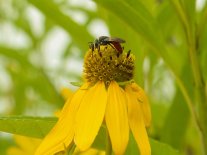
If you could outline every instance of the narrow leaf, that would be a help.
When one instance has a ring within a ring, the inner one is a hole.
[[[54,118],[46,117],[48,118],[40,117],[35,117],[17,116],[12,116],[10,117],[0,117],[0,131],[6,132],[14,134],[18,134],[20,135],[32,137],[39,138],[43,138],[50,130],[53,127],[57,120],[57,118],[53,117]]]
[[[161,140],[166,143],[170,144],[172,146],[177,149],[181,149],[185,140],[185,137],[189,121],[190,117],[189,109],[188,108],[184,98],[180,90],[177,89],[177,91],[173,101],[173,103],[170,109],[166,118],[165,123],[162,130],[161,135]],[[187,62],[186,63],[182,71],[181,78],[184,83],[185,84],[189,94],[191,94],[192,97],[193,95],[193,83],[192,74],[190,71],[190,67]]]
[[[150,154],[155,155],[179,155],[179,152],[178,151],[174,149],[170,146],[164,143],[162,143],[158,141],[151,138],[150,137],[150,142],[152,153]],[[138,155],[140,154],[138,149],[137,146],[136,142],[133,137],[134,136],[130,135],[130,139],[129,142],[128,147],[125,154],[128,155],[133,155],[137,154]]]

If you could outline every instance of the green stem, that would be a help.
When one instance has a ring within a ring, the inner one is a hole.
[[[199,39],[203,38],[201,37],[206,33],[203,33],[207,23],[206,17],[207,19],[207,5],[205,5],[203,12],[203,16],[202,16],[198,25],[197,34],[197,38]],[[200,40],[198,40],[198,43],[200,43]]]
[[[107,135],[106,133],[107,137],[106,148],[106,155],[112,155],[112,147],[110,138],[107,130],[106,129]]]
[[[203,145],[204,150],[204,154],[207,155],[207,117],[206,113],[207,109],[207,95],[205,91],[206,87],[206,81],[205,83],[201,81],[201,85],[197,85],[197,89],[196,93],[198,104],[198,112],[201,123],[201,130]],[[201,39],[203,35],[202,31],[203,32],[207,23],[205,19],[206,19],[207,15],[207,5],[205,5],[205,7],[203,11],[203,15],[198,26],[197,32],[198,46],[198,50],[200,46],[200,39]],[[199,66],[197,65],[195,64],[195,66]],[[199,67],[198,69],[200,69]],[[202,78],[201,80],[203,80]],[[192,56],[193,58],[193,55]]]
[[[198,115],[200,126],[201,136],[204,150],[204,154],[207,155],[207,113],[206,115],[207,109],[207,100],[205,94],[205,87],[201,86],[203,87],[197,87],[195,91],[196,91],[196,100],[198,107]]]
[[[203,79],[199,62],[197,51],[199,47],[196,46],[197,37],[195,32],[195,25],[194,21],[190,21],[187,17],[187,13],[186,12],[182,7],[181,3],[178,1],[171,0],[171,1],[174,5],[179,16],[184,29],[185,29],[187,44],[189,48],[188,50],[189,52],[189,56],[191,64],[192,71],[195,85],[195,90],[194,88],[195,94],[195,101],[198,108],[195,114],[194,108],[192,103],[192,98],[187,98],[189,97],[185,89],[182,88],[182,82],[177,79],[177,80],[180,84],[183,93],[190,108],[192,114],[195,119],[200,131],[204,150],[204,154],[207,155],[207,117],[206,113],[207,109],[207,101],[205,93],[205,84],[203,81]],[[200,34],[203,27],[204,26],[200,25],[201,29],[196,31]],[[206,22],[201,22],[202,25]],[[206,9],[205,12],[206,14]]]
[[[189,54],[191,65],[192,70],[195,84],[195,101],[198,108],[197,109],[197,113],[199,121],[198,124],[200,129],[203,146],[204,150],[204,154],[207,155],[207,117],[206,113],[207,109],[207,105],[205,93],[205,84],[203,81],[203,79],[200,66],[198,57],[197,52],[198,54],[196,47],[196,40],[195,35],[191,34],[193,33],[191,29],[191,31],[187,33],[190,35],[187,35],[189,50]]]
[[[75,150],[76,146],[74,143],[69,150],[68,149],[66,155],[72,155]]]
[[[200,130],[199,123],[199,121],[196,115],[195,109],[194,109],[192,101],[188,93],[186,88],[183,83],[179,77],[180,76],[175,75],[175,78],[178,85],[186,101],[188,107],[192,116],[193,120],[197,126],[199,128],[196,128]]]

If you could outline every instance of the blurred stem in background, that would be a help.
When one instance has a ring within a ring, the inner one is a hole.
[[[195,116],[197,120],[196,121],[197,124],[201,134],[201,137],[203,145],[204,154],[207,154],[207,113],[206,115],[207,109],[207,98],[205,90],[206,86],[205,82],[203,78],[203,75],[201,71],[201,67],[199,61],[199,41],[202,34],[200,32],[204,30],[199,29],[198,30],[196,26],[195,15],[195,2],[197,2],[193,0],[189,1],[189,4],[182,3],[177,1],[171,0],[171,1],[175,8],[181,21],[183,28],[185,31],[186,40],[188,48],[189,58],[191,63],[190,63],[193,75],[194,80],[194,96],[193,98],[191,97],[192,102],[195,102],[195,106],[192,108],[196,108],[196,111],[193,110],[193,112],[196,112]],[[206,23],[206,19],[201,18],[202,21],[198,24],[202,24],[199,28],[204,28]],[[205,10],[204,17],[206,17],[206,12]]]

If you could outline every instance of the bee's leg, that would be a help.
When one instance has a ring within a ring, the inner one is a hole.
[[[116,49],[112,43],[109,43],[109,44],[112,48],[116,50]]]
[[[100,50],[99,52],[98,52],[100,57],[102,57],[102,54]]]
[[[127,53],[127,57],[126,55],[127,59],[130,55],[131,50],[130,49]]]
[[[105,45],[104,51],[106,51],[108,47],[106,46]]]
[[[100,45],[98,45],[98,52],[100,52]]]

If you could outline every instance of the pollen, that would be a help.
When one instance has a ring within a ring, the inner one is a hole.
[[[92,49],[89,49],[85,57],[84,64],[84,69],[83,71],[85,80],[93,85],[99,81],[104,81],[105,85],[107,86],[109,85],[111,81],[122,82],[129,81],[133,79],[134,73],[134,63],[135,59],[134,55],[130,53],[130,51],[127,52],[123,51],[122,53],[118,52],[115,48],[113,48],[109,45],[103,45],[98,49],[94,49],[92,52]]]

